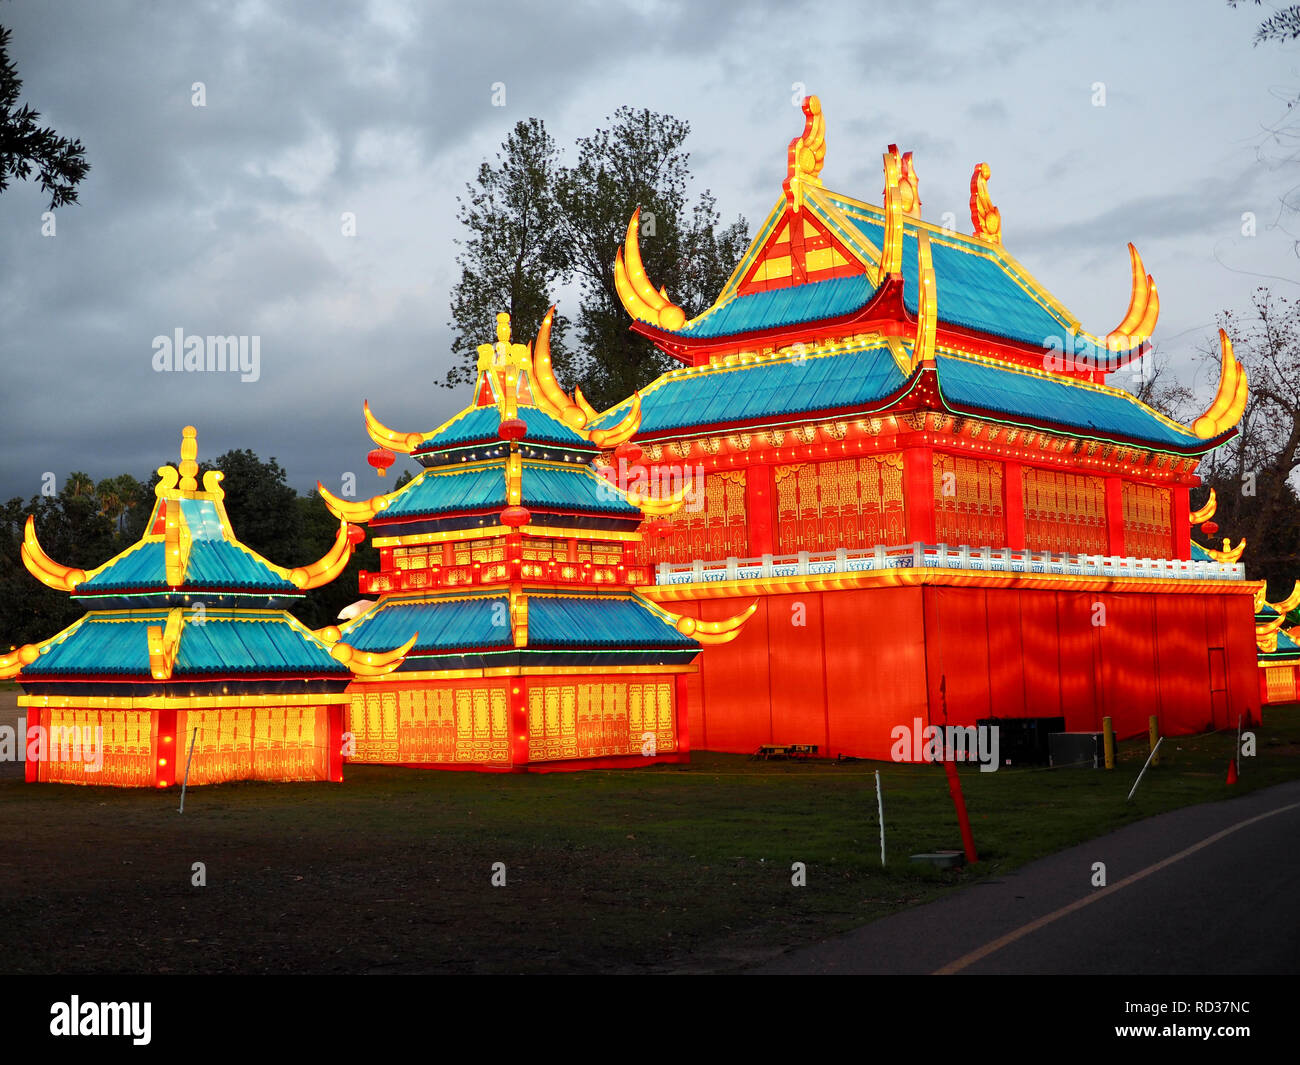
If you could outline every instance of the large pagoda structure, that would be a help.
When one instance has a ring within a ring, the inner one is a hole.
[[[385,427],[364,404],[367,431],[381,447],[412,456],[425,469],[395,492],[362,501],[342,500],[318,486],[327,505],[342,520],[367,523],[382,562],[379,573],[361,573],[360,590],[379,599],[341,628],[340,636],[362,651],[419,636],[401,666],[382,678],[360,678],[348,688],[349,758],[358,762],[496,771],[550,771],[606,766],[634,767],[689,759],[686,680],[702,644],[734,640],[754,606],[710,623],[679,616],[636,593],[652,577],[649,565],[632,562],[646,520],[681,507],[685,494],[662,500],[623,491],[592,464],[604,448],[626,460],[638,450],[626,444],[640,419],[636,403],[617,423],[595,431],[586,428],[591,412],[561,390],[550,368],[549,339],[553,309],[541,326],[535,347],[511,341],[509,315],[499,315],[497,342],[480,346],[473,403],[428,433],[399,433]]]
[[[137,543],[90,572],[55,563],[42,549],[29,516],[20,555],[31,575],[90,608],[85,616],[45,642],[24,645],[0,658],[0,678],[15,678],[25,693],[17,700],[28,716],[26,778],[30,781],[167,788],[186,779],[192,785],[238,780],[342,781],[345,688],[358,675],[380,676],[399,665],[412,640],[358,650],[330,630],[323,635],[307,629],[282,607],[338,577],[351,557],[355,532],[342,521],[335,543],[322,559],[305,567],[285,568],[270,562],[237,540],[226,512],[220,471],[206,471],[199,485],[196,429],[186,426],[178,466],[162,466],[147,530]]]
[[[1253,619],[1253,591],[1235,554],[1192,547],[1190,498],[1200,458],[1232,436],[1246,400],[1246,377],[1224,334],[1219,393],[1189,429],[1106,381],[1144,356],[1160,310],[1157,288],[1131,244],[1131,302],[1115,330],[1093,335],[1006,250],[986,163],[975,167],[969,192],[973,233],[960,234],[923,219],[913,156],[891,145],[883,157],[884,191],[878,206],[832,191],[821,180],[827,140],[820,102],[808,97],[803,133],[791,143],[783,192],[713,305],[692,320],[645,276],[634,213],[614,267],[618,291],[635,329],[683,365],[590,422],[599,431],[641,414],[634,440],[658,479],[697,470],[704,480],[702,508],[677,514],[625,557],[655,570],[642,595],[702,619],[725,617],[757,598],[758,612],[737,640],[704,656],[691,688],[691,732],[699,748],[747,752],[764,743],[817,743],[824,752],[888,758],[893,726],[1040,719],[1072,731],[1093,731],[1110,715],[1121,737],[1142,733],[1152,712],[1170,735],[1257,719],[1260,704]]]

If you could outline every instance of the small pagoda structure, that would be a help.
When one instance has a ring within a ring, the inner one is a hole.
[[[187,765],[189,785],[241,780],[341,782],[345,688],[357,675],[382,675],[400,664],[407,645],[356,649],[329,631],[325,638],[307,629],[281,607],[335,578],[350,561],[355,533],[341,521],[336,541],[326,556],[308,566],[289,569],[270,562],[237,540],[224,507],[221,471],[206,472],[199,488],[196,429],[184,428],[179,466],[162,466],[147,531],[136,544],[90,572],[61,565],[45,555],[29,516],[20,555],[31,575],[90,607],[85,617],[43,643],[23,645],[0,659],[0,678],[17,678],[28,723],[26,778],[31,781],[167,788],[183,781]]]
[[[713,305],[692,319],[645,275],[634,212],[614,265],[615,282],[634,329],[683,365],[588,423],[599,432],[641,413],[634,440],[652,471],[698,470],[705,506],[666,518],[663,534],[629,548],[624,561],[655,569],[642,595],[702,619],[726,616],[757,597],[759,614],[736,641],[704,657],[691,701],[693,741],[705,749],[746,752],[767,743],[813,743],[826,753],[888,758],[896,725],[1036,721],[1049,730],[1094,731],[1110,715],[1121,737],[1142,734],[1153,712],[1167,735],[1257,719],[1259,707],[1252,592],[1237,558],[1193,554],[1189,497],[1201,458],[1233,435],[1246,401],[1247,378],[1223,333],[1221,379],[1212,405],[1189,427],[1173,421],[1107,379],[1138,372],[1159,314],[1158,289],[1132,244],[1130,304],[1114,329],[1093,335],[1007,251],[986,163],[975,166],[970,185],[971,233],[924,220],[913,154],[891,145],[883,156],[884,195],[876,205],[830,190],[821,179],[828,138],[821,104],[808,97],[803,132],[790,143],[782,193]]]
[[[319,486],[323,499],[340,520],[367,523],[382,562],[379,573],[361,573],[360,590],[379,599],[338,633],[360,651],[389,646],[420,634],[400,667],[383,677],[357,679],[348,689],[349,758],[359,762],[497,771],[550,771],[606,766],[634,767],[689,759],[687,680],[702,644],[728,642],[737,636],[754,605],[710,623],[676,615],[635,592],[652,579],[649,565],[633,561],[644,523],[683,507],[686,490],[661,499],[620,489],[593,461],[605,450],[632,461],[639,449],[627,444],[640,419],[636,401],[617,423],[592,431],[587,422],[596,412],[561,390],[550,367],[551,308],[533,346],[511,342],[509,315],[498,315],[497,343],[481,345],[472,405],[429,433],[400,433],[383,426],[363,404],[367,430],[380,447],[409,455],[426,468],[398,490],[360,502],[341,499]]]

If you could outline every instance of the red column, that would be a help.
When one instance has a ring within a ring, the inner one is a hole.
[[[1108,539],[1108,550],[1111,555],[1120,556],[1126,555],[1123,524],[1123,481],[1117,477],[1106,477],[1105,482],[1105,499]]]
[[[342,752],[345,721],[345,711],[348,704],[342,703],[328,703],[323,708],[328,716],[329,755],[328,776],[332,782],[343,782],[343,757]]]
[[[155,785],[160,788],[173,786],[176,782],[176,709],[164,709],[157,712],[158,718],[155,752]]]
[[[1190,513],[1189,486],[1177,485],[1171,490],[1172,558],[1186,560],[1191,558],[1191,524],[1187,517]]]
[[[684,755],[688,755],[690,751],[690,738],[686,673],[678,673],[675,678],[675,731],[676,751]]]
[[[746,510],[748,525],[749,556],[754,557],[775,553],[774,520],[775,498],[772,470],[767,463],[748,466],[746,477]]]
[[[509,720],[510,759],[512,767],[518,769],[526,768],[530,760],[529,729],[527,711],[527,682],[523,676],[506,677],[510,711]]]
[[[932,449],[927,447],[908,448],[903,452],[907,535],[908,541],[929,544],[935,540],[933,460]]]
[[[1025,548],[1024,488],[1022,465],[1017,462],[1006,462],[1004,466],[1003,485],[1003,500],[1006,534],[1006,547],[1016,550]]]
[[[25,782],[38,782],[40,761],[31,757],[28,738],[33,727],[40,729],[44,728],[46,714],[38,707],[26,707],[26,733],[17,739],[24,745],[25,769]],[[38,739],[38,752],[48,755],[48,751]],[[40,736],[42,732],[38,731],[35,736]]]

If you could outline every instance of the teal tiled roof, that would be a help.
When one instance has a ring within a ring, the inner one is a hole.
[[[229,612],[208,610],[201,625],[190,620],[182,628],[172,680],[244,674],[300,676],[349,675],[348,669],[332,657],[323,645],[280,612]],[[91,612],[49,645],[47,651],[20,673],[19,681],[81,675],[128,678],[151,678],[147,636],[149,626],[166,626],[167,611]]]
[[[412,453],[418,455],[479,442],[497,442],[501,419],[499,409],[494,405],[468,408],[439,429]],[[592,450],[592,445],[569,426],[548,412],[536,407],[519,405],[518,417],[526,423],[527,431],[524,439],[529,442],[554,444]]]

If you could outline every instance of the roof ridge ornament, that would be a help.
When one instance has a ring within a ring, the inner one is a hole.
[[[669,331],[679,330],[686,324],[685,310],[669,301],[664,287],[656,291],[646,274],[639,249],[639,225],[640,207],[638,206],[629,220],[624,244],[617,250],[614,266],[615,286],[623,306],[633,318]]]
[[[937,328],[937,284],[933,263],[929,232],[923,229],[918,231],[918,300],[916,336],[912,356],[912,369],[925,366],[934,366]]]
[[[1234,355],[1231,341],[1226,332],[1221,328],[1219,332],[1221,352],[1221,375],[1215,398],[1205,412],[1192,423],[1192,430],[1200,439],[1210,439],[1235,426],[1244,412],[1248,395],[1248,382],[1246,372]]]
[[[87,577],[85,571],[78,568],[65,566],[54,561],[46,554],[37,540],[33,515],[29,515],[25,524],[23,542],[20,546],[20,556],[25,566],[31,574],[44,584],[56,590],[71,592]]]
[[[903,164],[896,145],[890,145],[889,150],[882,156],[885,180],[883,199],[884,221],[884,232],[879,270],[882,281],[888,276],[901,273],[902,259],[904,203],[909,197],[900,187],[903,183]]]
[[[1002,245],[1002,230],[1000,210],[994,206],[988,193],[987,184],[991,174],[988,162],[981,162],[975,166],[971,180],[970,212],[975,236],[996,245]]]
[[[423,442],[425,435],[417,432],[402,433],[389,428],[374,417],[367,400],[363,400],[363,411],[367,433],[376,444],[402,454],[409,454]]]
[[[589,416],[584,409],[564,392],[554,374],[550,348],[550,338],[556,307],[552,305],[540,324],[531,352],[533,375],[540,399],[550,411],[575,431],[580,431],[589,422]]]
[[[803,184],[822,186],[820,175],[825,159],[825,121],[818,95],[810,95],[803,98],[802,109],[805,119],[805,124],[802,134],[791,141],[788,150],[788,166],[787,177],[783,185],[787,201],[794,212],[798,214],[803,204]]]

